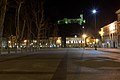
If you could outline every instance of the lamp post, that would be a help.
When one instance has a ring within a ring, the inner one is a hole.
[[[82,35],[82,36],[84,40],[84,49],[86,45],[86,39],[87,35],[85,34]]]
[[[96,33],[96,13],[97,13],[96,9],[93,9],[92,12],[94,14],[95,24],[95,35]],[[94,44],[95,50],[97,50],[96,38],[96,34],[95,36],[95,46]]]

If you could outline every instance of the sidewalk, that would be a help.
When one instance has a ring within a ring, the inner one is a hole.
[[[110,52],[120,53],[120,48],[98,48],[98,50]]]
[[[98,51],[110,52],[115,53],[120,53],[120,48],[97,48]],[[85,48],[88,49],[95,50],[95,48]]]
[[[0,55],[12,54],[16,54],[16,52],[14,51],[10,51],[10,53],[7,52],[9,51],[4,51],[3,53],[2,51]],[[21,51],[17,51],[17,55],[19,53],[21,53]],[[22,52],[25,53],[25,52],[26,51]]]

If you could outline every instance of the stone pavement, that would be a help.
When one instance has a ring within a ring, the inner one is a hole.
[[[48,50],[43,50],[34,54],[25,53],[27,54],[25,55],[20,55],[19,53],[12,57],[14,57],[13,59],[11,56],[11,59],[7,60],[0,61],[0,80],[120,80],[120,62],[119,62],[108,56],[111,55],[113,56],[113,54],[109,54],[108,52],[102,52],[99,50],[90,49],[70,48],[62,48],[64,49]],[[6,56],[8,57],[12,55],[8,55],[3,56],[1,55],[0,59],[2,59]],[[114,55],[118,56],[118,54],[114,54]],[[116,58],[117,60],[117,57]]]

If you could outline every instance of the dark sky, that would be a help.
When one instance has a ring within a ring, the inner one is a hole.
[[[117,20],[117,17],[115,13],[120,7],[120,0],[46,0],[45,5],[45,14],[49,19],[50,20],[55,23],[58,20],[65,18],[79,18],[79,16],[82,12],[86,21],[85,27],[85,31],[90,32],[94,32],[93,27],[94,29],[94,15],[92,13],[92,9],[94,9],[94,8],[98,11],[96,15],[97,24],[97,28],[98,30],[105,25],[106,25],[114,21],[115,20]],[[70,25],[71,24],[64,26],[64,28],[63,27],[63,25],[61,29],[64,29],[63,32],[70,33],[70,31],[74,31],[71,33],[75,33],[75,32],[79,33],[79,28],[80,30],[81,26],[77,24],[72,24]]]

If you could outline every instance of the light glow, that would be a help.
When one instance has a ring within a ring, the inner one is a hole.
[[[105,35],[104,34],[104,31],[102,27],[100,32],[99,30],[100,37],[101,36]]]
[[[100,39],[96,39],[97,44],[99,40]]]
[[[8,43],[11,43],[11,41],[8,41]]]
[[[110,33],[114,33],[115,31],[115,23],[111,23],[109,28],[110,32]]]
[[[69,41],[66,41],[67,44],[69,44]]]
[[[25,44],[27,41],[28,40],[24,40]]]
[[[73,43],[73,41],[70,42]]]
[[[37,40],[33,40],[34,43],[37,43]]]
[[[91,11],[93,12],[91,13],[96,14],[97,11],[95,9]]]
[[[75,35],[75,38],[77,38],[77,35]]]
[[[88,36],[85,34],[83,34],[82,37],[85,38]]]
[[[56,42],[57,44],[61,44],[61,39],[59,37],[58,40]]]

